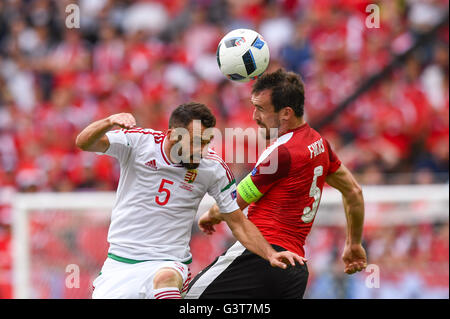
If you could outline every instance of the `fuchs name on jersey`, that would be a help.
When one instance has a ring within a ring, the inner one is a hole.
[[[325,148],[323,144],[323,140],[321,137],[320,139],[309,145],[308,144],[308,148],[310,152],[310,156],[311,160],[312,158],[317,156],[320,154],[325,152]]]

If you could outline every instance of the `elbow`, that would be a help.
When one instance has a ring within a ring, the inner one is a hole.
[[[356,182],[351,183],[353,184],[348,185],[348,187],[344,190],[346,191],[341,190],[342,195],[346,202],[349,203],[359,203],[363,202],[363,194],[362,187]]]
[[[362,188],[359,184],[355,184],[353,191],[354,194],[356,194],[356,196],[361,197],[363,197],[363,192]]]
[[[86,147],[84,143],[83,142],[82,138],[78,135],[75,140],[75,145],[80,149],[84,151],[86,151]]]
[[[359,184],[355,183],[352,188],[347,197],[353,202],[363,202],[363,192],[362,188]]]

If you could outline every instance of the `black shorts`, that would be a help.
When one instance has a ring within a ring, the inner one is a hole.
[[[246,249],[240,242],[236,242],[233,246],[228,249],[224,254],[216,258],[215,261],[203,270],[193,279],[189,286],[186,299],[235,299],[239,298],[252,299],[299,299],[303,298],[308,278],[308,270],[306,265],[301,265],[297,263],[295,267],[289,266],[285,269],[272,267],[269,262]],[[287,250],[279,246],[272,245],[276,251],[282,251]]]

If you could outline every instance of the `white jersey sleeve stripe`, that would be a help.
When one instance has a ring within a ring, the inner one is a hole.
[[[230,169],[229,168],[227,164],[217,155],[211,154],[211,153],[205,157],[208,159],[210,159],[215,160],[221,164],[222,166],[226,171],[227,176],[230,182],[234,180],[234,175]]]

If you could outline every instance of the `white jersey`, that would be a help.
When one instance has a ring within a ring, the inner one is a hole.
[[[109,248],[108,255],[117,258],[136,260],[171,260],[189,263],[192,257],[189,246],[192,227],[200,202],[207,192],[215,199],[222,213],[229,213],[239,209],[236,199],[236,183],[232,173],[223,160],[213,150],[208,150],[208,155],[200,161],[199,167],[194,170],[189,170],[178,164],[171,163],[164,151],[165,134],[154,130],[136,128],[138,129],[109,131],[106,135],[109,140],[110,146],[105,154],[115,157],[120,162],[120,178],[117,190],[116,199],[112,212],[108,236]]]

